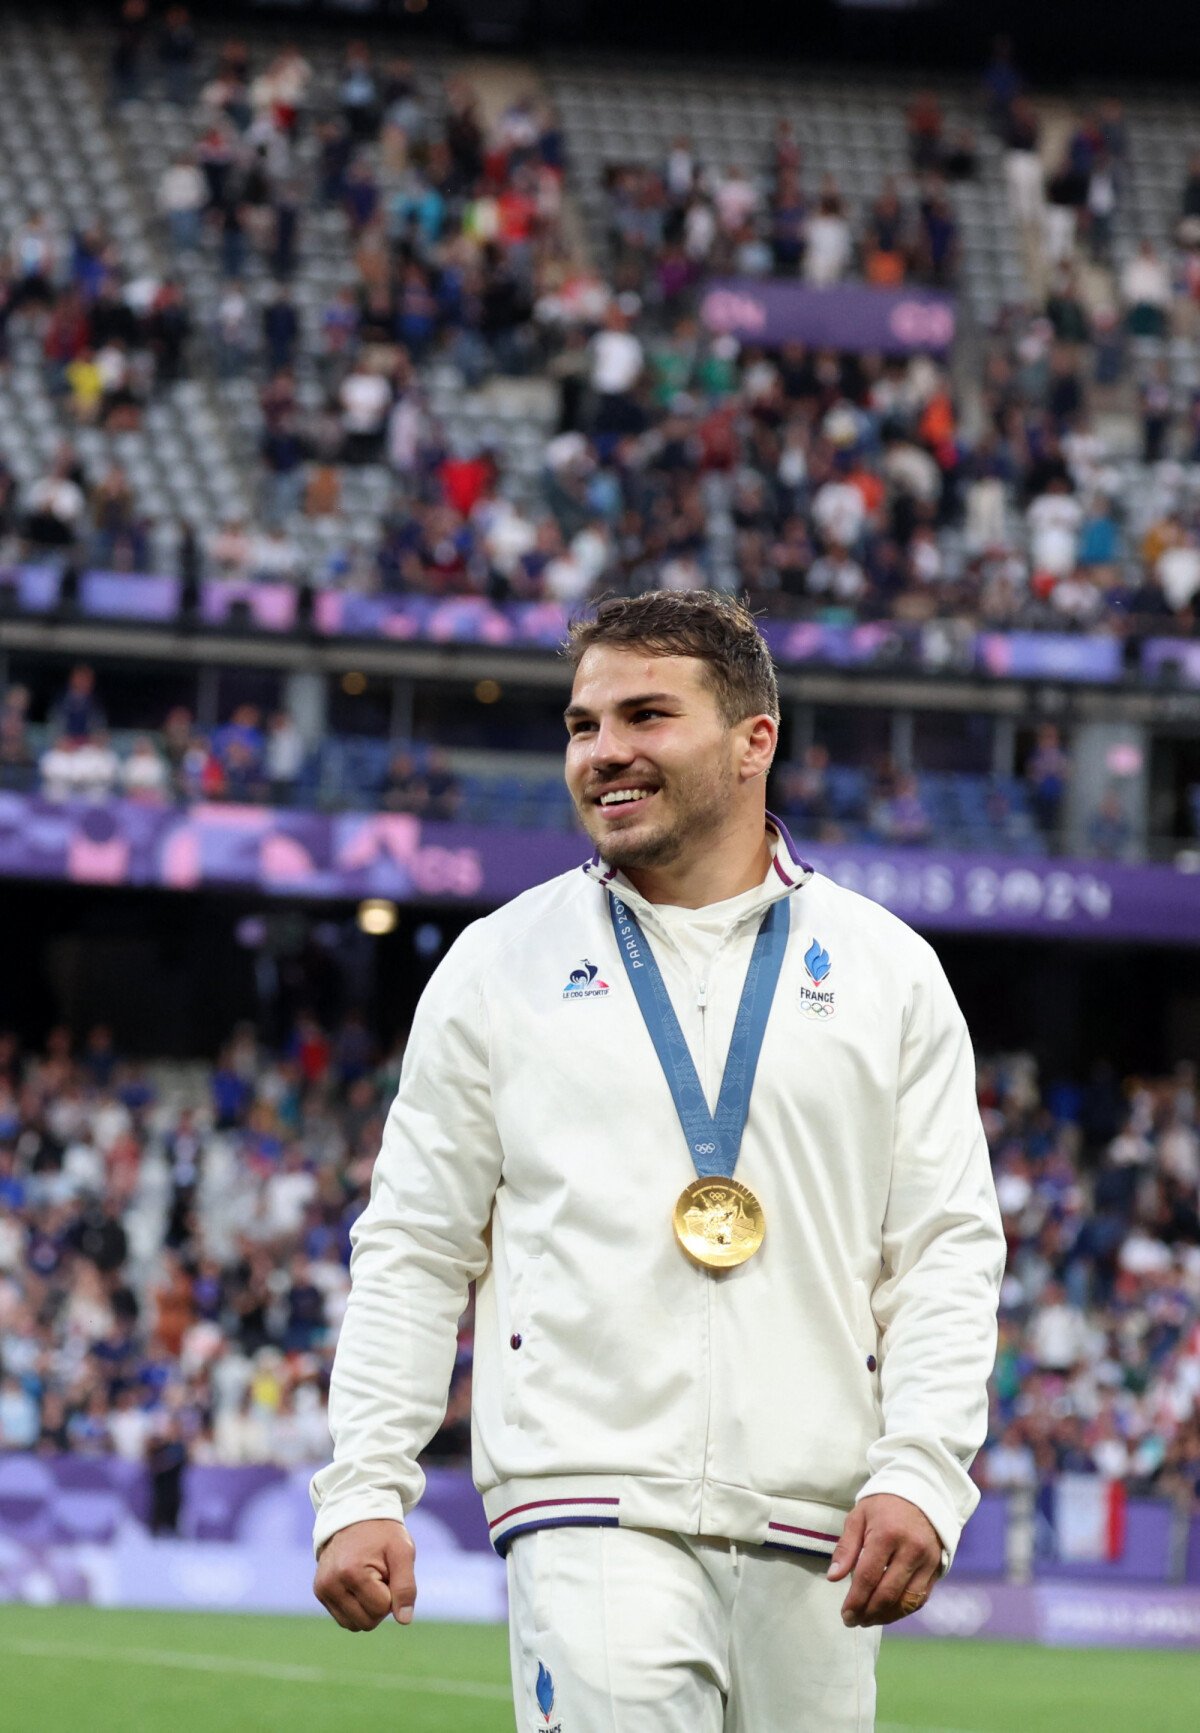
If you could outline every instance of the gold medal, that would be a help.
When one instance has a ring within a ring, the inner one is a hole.
[[[673,1223],[676,1236],[687,1255],[703,1267],[720,1270],[737,1266],[753,1256],[762,1243],[765,1231],[764,1215],[759,1201],[749,1188],[733,1179],[718,1176],[697,1179],[685,1188],[674,1206]]]

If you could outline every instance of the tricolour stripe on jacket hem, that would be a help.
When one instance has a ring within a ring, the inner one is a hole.
[[[841,1539],[839,1535],[771,1521],[767,1524],[770,1531],[799,1536],[809,1539],[829,1542],[835,1545]],[[793,1542],[778,1542],[773,1544],[792,1545],[798,1544]]]
[[[616,1528],[620,1526],[618,1516],[591,1516],[563,1515],[536,1520],[511,1527],[501,1535],[492,1537],[492,1543],[495,1550],[501,1557],[505,1556],[512,1539],[532,1531],[568,1527],[601,1527]]]
[[[791,1554],[826,1559],[830,1558],[830,1552],[824,1548],[810,1547],[784,1541],[773,1540],[761,1543],[763,1550],[782,1550]]]
[[[617,1511],[620,1501],[618,1496],[584,1496],[576,1498],[563,1498],[528,1501],[512,1507],[489,1523],[489,1531],[493,1546],[502,1555],[513,1534],[527,1532],[532,1528],[558,1526],[619,1526]],[[599,1514],[598,1507],[605,1507],[610,1514]],[[517,1522],[524,1516],[528,1521]]]

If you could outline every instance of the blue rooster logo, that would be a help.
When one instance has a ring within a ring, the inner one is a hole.
[[[598,973],[597,967],[588,962],[584,961],[581,966],[572,971],[569,977],[569,982],[572,987],[582,988],[590,985]]]
[[[538,1705],[547,1724],[550,1722],[553,1711],[555,1696],[552,1675],[540,1660],[538,1666],[538,1674],[535,1693]]]
[[[831,970],[831,961],[828,953],[820,944],[818,940],[814,938],[804,957],[805,966],[811,980],[818,986],[826,979]]]

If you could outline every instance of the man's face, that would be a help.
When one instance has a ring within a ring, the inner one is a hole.
[[[650,656],[639,650],[600,645],[587,650],[578,665],[567,715],[566,782],[587,833],[609,863],[623,870],[669,865],[733,821],[742,781],[739,766],[749,723],[732,728],[722,719],[702,661],[684,656]]]

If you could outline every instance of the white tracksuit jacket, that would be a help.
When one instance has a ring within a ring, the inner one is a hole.
[[[791,926],[736,1171],[765,1209],[766,1242],[745,1265],[716,1276],[691,1264],[672,1235],[671,1206],[695,1173],[666,1082],[618,955],[608,909],[612,873],[599,860],[529,891],[466,930],[435,973],[419,1006],[366,1209],[352,1230],[352,1289],[337,1349],[329,1404],[335,1461],[314,1476],[315,1546],[359,1519],[404,1516],[424,1490],[416,1457],[442,1421],[468,1283],[476,1278],[472,1461],[498,1551],[527,1529],[567,1523],[644,1527],[829,1553],[858,1497],[888,1491],[924,1510],[951,1557],[978,1496],[966,1472],[985,1432],[1003,1244],[965,1024],[932,948],[888,911],[803,866],[782,829],[760,901],[725,934],[701,990],[652,905],[618,880],[654,949],[712,1108],[761,911],[773,897],[790,896]]]

